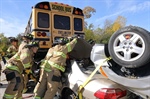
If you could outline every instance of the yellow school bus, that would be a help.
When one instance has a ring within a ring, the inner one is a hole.
[[[34,35],[34,39],[40,41],[40,49],[47,49],[51,47],[54,42],[57,42],[57,40],[63,37],[68,37],[75,36],[73,35],[79,36],[82,38],[84,38],[84,18],[83,11],[79,8],[71,6],[70,5],[56,2],[40,2],[33,6],[27,26],[25,30],[25,33],[30,33]]]

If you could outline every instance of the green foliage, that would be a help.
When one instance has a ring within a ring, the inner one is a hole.
[[[89,6],[86,6],[83,10],[85,20],[86,19],[87,19],[91,17],[92,15],[93,14],[97,11],[93,8]]]
[[[85,36],[86,40],[92,39],[96,41],[96,43],[108,44],[106,43],[108,43],[110,38],[113,33],[114,33],[119,29],[125,26],[126,22],[126,18],[125,18],[122,16],[118,16],[115,21],[110,20],[106,20],[104,24],[104,27],[103,28],[99,28],[99,27],[95,29],[94,30],[94,25],[92,24],[87,25],[85,29]]]
[[[19,33],[16,38],[18,39],[18,44],[20,44],[22,40],[22,34],[24,33]]]
[[[86,29],[85,31],[86,35],[85,33],[85,38],[86,40],[93,39],[94,39],[94,34],[92,30]]]
[[[0,48],[3,52],[7,52],[6,51],[8,47],[8,41],[7,37],[4,36],[4,33],[0,33]]]

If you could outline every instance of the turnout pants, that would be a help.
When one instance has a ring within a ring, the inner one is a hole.
[[[53,98],[58,90],[59,91],[60,91],[62,86],[60,78],[61,76],[61,74],[59,70],[55,69],[49,72],[46,71],[42,69],[41,72],[39,81],[36,86],[34,90],[35,96],[35,98],[33,99],[53,99]]]
[[[3,99],[22,99],[22,95],[23,87],[24,83],[23,85],[23,79],[22,74],[19,73],[19,72],[12,70],[7,70],[7,72],[5,72],[7,81],[9,81],[9,82],[4,94]]]

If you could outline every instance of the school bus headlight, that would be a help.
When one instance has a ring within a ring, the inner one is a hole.
[[[48,5],[44,5],[44,9],[48,9]]]

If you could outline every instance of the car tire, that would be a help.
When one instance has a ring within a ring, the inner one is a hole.
[[[109,41],[108,46],[109,53],[113,60],[121,66],[129,68],[137,68],[142,66],[146,64],[150,61],[150,33],[146,30],[142,28],[134,26],[129,26],[122,28],[114,33],[111,37]]]
[[[74,91],[67,87],[64,87],[61,93],[61,98],[59,99],[75,99],[73,98],[77,96],[76,95]],[[77,97],[77,99],[78,99],[78,98]]]

